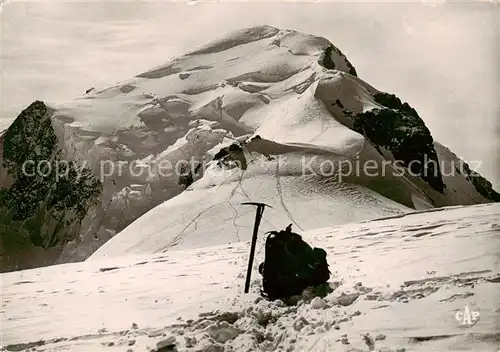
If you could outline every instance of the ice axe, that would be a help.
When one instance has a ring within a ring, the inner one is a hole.
[[[245,293],[249,292],[250,281],[251,277],[251,271],[253,263],[258,232],[258,230],[263,213],[266,206],[272,208],[272,207],[264,203],[254,202],[245,202],[240,205],[250,205],[257,206],[255,221],[250,253],[245,286]]]

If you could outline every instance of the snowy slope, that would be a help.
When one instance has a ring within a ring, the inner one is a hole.
[[[457,351],[496,352],[499,344],[500,272],[498,258],[500,206],[496,204],[445,208],[307,232],[303,237],[311,244],[325,248],[333,275],[329,283],[336,289],[323,300],[303,301],[296,307],[285,307],[277,301],[272,303],[258,299],[260,277],[256,269],[263,257],[263,236],[259,241],[250,294],[244,294],[243,290],[249,247],[248,242],[151,255],[140,255],[67,264],[2,274],[2,343],[5,351],[149,351],[159,346],[176,344],[178,351]],[[480,312],[479,320],[471,327],[462,327],[455,317],[457,312],[467,306]],[[269,221],[273,217],[265,212],[264,218]]]
[[[346,57],[325,38],[267,26],[258,26],[241,30],[113,86],[89,90],[84,96],[58,106],[51,106],[44,118],[50,119],[62,158],[90,168],[101,183],[98,198],[90,198],[82,219],[64,228],[68,235],[59,239],[51,233],[44,238],[45,243],[57,243],[50,259],[39,256],[40,249],[5,255],[11,268],[40,266],[52,262],[60,263],[84,260],[106,243],[95,257],[163,251],[172,247],[189,248],[233,242],[248,238],[252,209],[241,210],[238,204],[243,200],[265,201],[274,206],[272,223],[263,224],[263,231],[296,222],[297,228],[310,229],[442,206],[485,203],[489,201],[465,174],[454,173],[441,179],[448,189],[440,193],[419,177],[397,175],[393,166],[383,162],[394,160],[395,156],[354,129],[354,116],[386,107],[374,97],[379,91],[362,80]],[[242,148],[247,169],[219,166],[211,159],[231,143]],[[370,161],[377,164],[377,176],[368,175],[362,171],[340,178],[345,165],[339,163],[363,164]],[[31,204],[47,202],[45,189],[58,188],[55,183],[15,197]],[[191,182],[181,176],[178,166],[187,163],[202,166]],[[72,216],[72,208],[60,215],[58,208],[52,219],[34,228],[52,229],[62,223],[56,219]],[[437,158],[453,171],[455,158],[446,148],[436,148]],[[415,132],[431,137],[422,121],[418,127],[401,126],[397,129],[411,136]],[[29,149],[34,150],[52,131],[45,129],[42,136],[28,136]],[[0,165],[0,186],[10,185],[12,181]],[[25,140],[25,136],[11,131],[9,146]],[[205,231],[217,223],[216,235]],[[394,115],[402,116],[398,108],[391,108]],[[410,144],[393,137],[394,143]],[[172,167],[164,172],[165,163]],[[30,119],[29,110],[23,118]],[[419,155],[427,153],[417,148]],[[315,207],[315,213],[305,212]]]
[[[209,169],[204,177],[180,195],[156,207],[144,215],[98,249],[89,259],[132,254],[162,252],[172,249],[200,248],[209,245],[217,245],[248,240],[251,236],[255,215],[255,207],[244,206],[240,203],[252,201],[264,202],[273,207],[266,210],[266,218],[259,230],[262,236],[267,231],[283,228],[290,223],[295,224],[296,228],[305,230],[409,212],[413,210],[388,199],[364,187],[340,183],[317,176],[301,177],[300,169],[290,169],[291,162],[286,163],[286,168],[277,161],[269,161],[261,159],[250,165],[248,169],[244,172],[238,168],[230,170]]]

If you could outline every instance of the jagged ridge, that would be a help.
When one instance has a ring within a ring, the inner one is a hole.
[[[475,171],[470,169],[470,167],[467,163],[463,161],[462,165],[466,173],[466,177],[474,186],[479,193],[486,198],[493,202],[500,202],[500,193],[496,192],[492,187],[492,183]]]

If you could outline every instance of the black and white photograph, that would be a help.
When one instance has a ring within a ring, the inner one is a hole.
[[[496,0],[299,0],[295,1],[241,0],[0,0],[0,351],[10,352],[500,352],[500,2]]]

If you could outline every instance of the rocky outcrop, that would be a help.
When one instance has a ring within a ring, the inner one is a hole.
[[[372,98],[383,107],[374,109],[358,114],[354,118],[353,129],[362,134],[374,144],[376,149],[381,152],[381,146],[391,152],[394,158],[413,175],[417,175],[437,191],[442,192],[446,189],[442,177],[438,157],[433,144],[433,139],[430,132],[423,121],[415,110],[394,95],[386,93],[375,93]]]
[[[336,69],[336,67],[335,63],[332,58],[332,53],[334,52],[339,56],[344,58],[347,66],[349,69],[348,73],[356,77],[357,77],[357,73],[354,67],[345,56],[337,47],[333,45],[329,45],[325,50],[321,61],[321,65],[326,68],[329,69]]]
[[[234,143],[229,146],[223,148],[214,156],[214,160],[218,160],[219,165],[221,163],[229,167],[236,166],[243,170],[247,170],[247,161],[242,147],[238,143]],[[234,165],[228,165],[230,164],[236,164]]]
[[[22,111],[3,137],[2,169],[13,180],[8,187],[0,188],[0,245],[3,261],[2,270],[13,267],[18,268],[17,253],[23,254],[35,248],[47,249],[62,246],[75,237],[78,233],[79,227],[89,208],[97,202],[101,191],[101,184],[95,177],[91,170],[75,161],[62,159],[50,118],[51,112],[43,102],[37,101]]]
[[[491,183],[477,172],[471,169],[469,165],[465,162],[462,162],[462,170],[458,172],[464,172],[466,179],[470,181],[481,195],[487,199],[493,202],[500,202],[500,194],[493,189]]]

